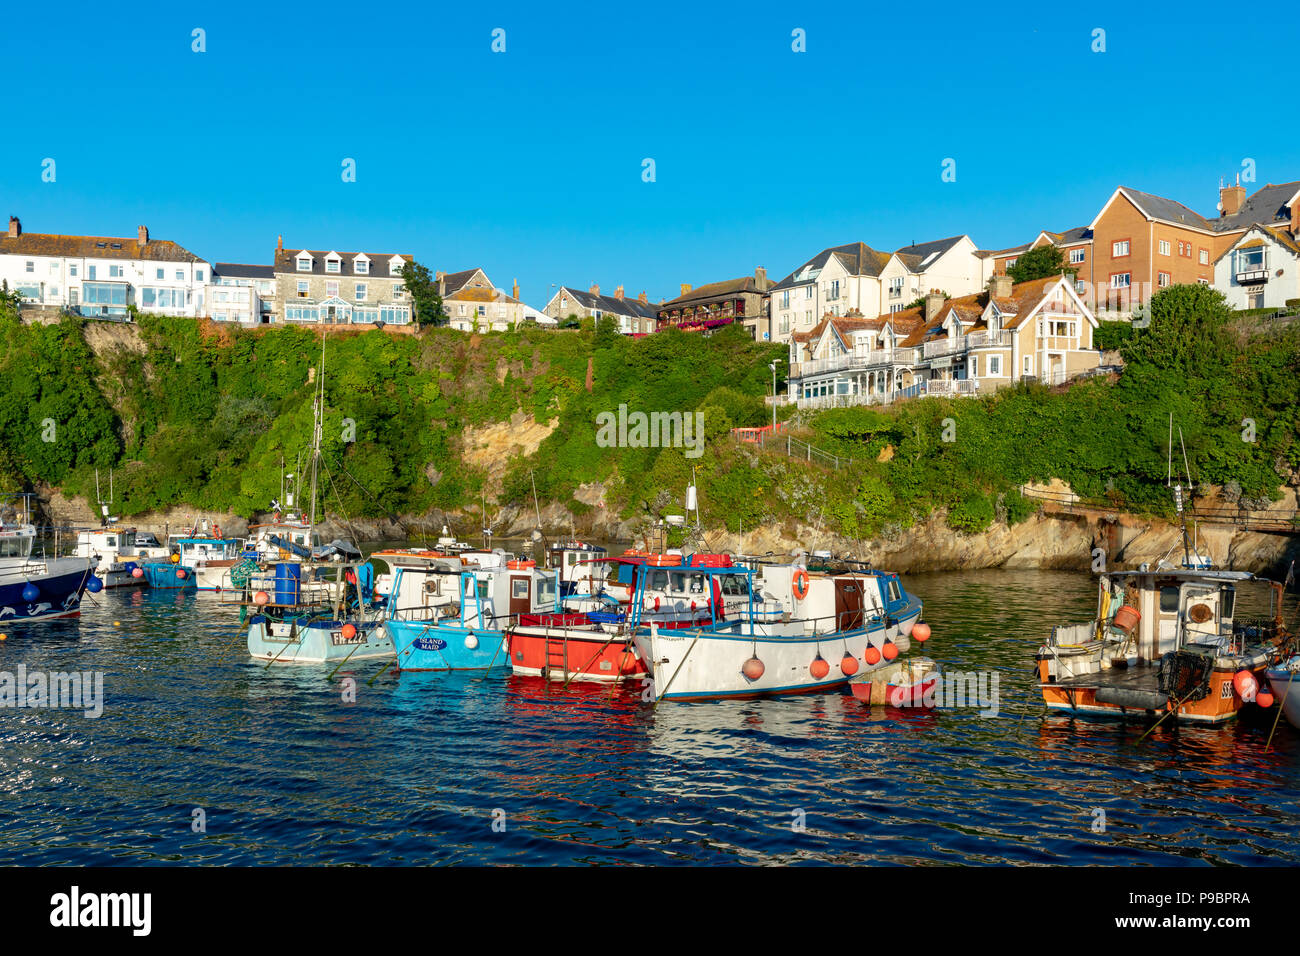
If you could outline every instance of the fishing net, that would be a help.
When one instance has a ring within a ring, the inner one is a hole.
[[[1167,653],[1161,658],[1158,675],[1158,684],[1160,691],[1175,700],[1200,700],[1207,696],[1210,690],[1210,680],[1213,670],[1213,657],[1188,650],[1179,650]]]
[[[252,576],[260,571],[259,565],[251,559],[243,559],[231,567],[230,574],[231,583],[234,587],[242,589],[247,586]]]

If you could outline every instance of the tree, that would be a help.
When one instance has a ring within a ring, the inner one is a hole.
[[[1066,264],[1063,251],[1054,245],[1045,245],[1030,250],[1019,256],[1015,264],[1007,269],[1007,274],[1017,283],[1066,274],[1074,278],[1078,270]]]
[[[403,269],[404,286],[411,298],[414,307],[415,319],[418,325],[444,325],[448,320],[436,280],[426,266],[412,260]]]

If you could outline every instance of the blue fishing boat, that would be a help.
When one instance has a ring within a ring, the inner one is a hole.
[[[180,554],[174,553],[167,559],[150,560],[139,563],[143,571],[146,583],[152,588],[168,590],[197,590],[197,581],[194,568],[180,564]]]
[[[531,560],[511,560],[503,551],[467,552],[454,556],[424,551],[383,551],[373,555],[392,566],[387,617],[383,623],[394,645],[400,671],[503,670],[511,666],[503,632],[509,623],[560,610],[555,572],[537,569]]]
[[[37,531],[31,521],[31,494],[0,496],[0,624],[79,616],[82,596],[86,590],[99,591],[103,582],[94,575],[95,559],[80,556],[48,558],[32,554]]]

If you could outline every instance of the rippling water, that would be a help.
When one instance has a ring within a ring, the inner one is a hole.
[[[1161,728],[1139,743],[1142,727],[1045,717],[1031,678],[1034,652],[1051,623],[1087,619],[1094,593],[1088,576],[1050,572],[971,572],[910,576],[906,583],[923,597],[934,634],[924,651],[949,669],[999,672],[1000,715],[982,719],[974,709],[921,713],[868,707],[842,694],[765,701],[648,705],[634,692],[573,686],[563,692],[536,679],[383,673],[379,663],[357,670],[358,700],[347,704],[326,669],[271,666],[248,660],[236,612],[208,598],[142,591],[101,593],[79,621],[10,630],[0,646],[0,670],[100,670],[105,674],[105,712],[97,720],[69,711],[0,709],[0,863],[126,864],[735,863],[823,862],[934,863],[1244,863],[1300,861],[1293,837],[1300,825],[1300,737],[1283,722],[1270,753],[1264,752],[1272,715],[1219,729]],[[192,831],[194,809],[206,813],[206,834]],[[1099,808],[1105,812],[1105,832],[1093,832]]]

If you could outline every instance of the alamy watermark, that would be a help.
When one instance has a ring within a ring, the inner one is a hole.
[[[896,707],[946,708],[951,709],[978,708],[980,717],[990,718],[998,716],[1000,700],[1000,674],[996,672],[974,672],[944,671],[935,675],[932,682],[928,676],[923,683],[922,693],[915,695],[901,695],[890,703]]]
[[[38,670],[28,671],[25,665],[19,664],[15,672],[0,671],[0,707],[7,708],[82,710],[86,718],[99,718],[103,712],[103,672],[46,672]]]
[[[631,448],[685,448],[685,458],[698,458],[703,454],[704,436],[704,416],[702,412],[629,412],[626,403],[618,405],[618,412],[602,412],[596,415],[597,432],[596,445],[602,448],[626,447]]]

